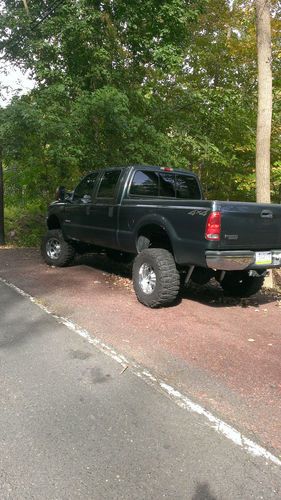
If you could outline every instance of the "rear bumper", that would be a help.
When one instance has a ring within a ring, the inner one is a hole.
[[[207,267],[213,269],[217,270],[230,271],[238,270],[255,269],[267,269],[272,268],[281,267],[281,250],[272,250],[272,264],[256,264],[256,252],[250,251],[205,251]]]

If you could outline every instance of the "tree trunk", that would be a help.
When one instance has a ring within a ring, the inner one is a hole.
[[[1,148],[0,150],[0,245],[4,245],[5,244],[4,225],[4,195],[3,178],[3,174],[2,161]]]
[[[27,14],[29,14],[29,10],[27,0],[23,0],[24,7]]]
[[[270,7],[270,0],[256,0],[256,21],[257,43],[258,73],[258,112],[256,142],[256,194],[257,202],[270,202],[270,145],[271,131],[272,109],[272,89],[271,50],[271,30]]]

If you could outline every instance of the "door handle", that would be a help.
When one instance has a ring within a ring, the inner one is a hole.
[[[272,219],[273,217],[273,213],[269,210],[263,210],[261,213],[261,217],[264,218],[268,218]]]

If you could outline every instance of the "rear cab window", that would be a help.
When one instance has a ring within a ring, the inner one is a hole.
[[[158,197],[158,176],[156,172],[150,171],[143,171],[139,170],[135,172],[130,189],[129,194],[135,196],[147,196]]]
[[[129,190],[129,197],[145,197],[178,199],[193,200],[198,200],[202,199],[201,193],[197,179],[192,175],[173,172],[142,170],[137,170],[134,174]]]
[[[190,176],[186,175],[178,174],[176,176],[176,197],[182,199],[184,199],[197,200],[202,198],[199,186],[197,181],[195,177]]]
[[[163,172],[159,172],[159,196],[162,197],[175,198],[176,196],[176,177],[174,173]]]

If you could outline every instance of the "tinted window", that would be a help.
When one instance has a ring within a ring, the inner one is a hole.
[[[190,177],[186,175],[177,175],[176,178],[177,198],[186,199],[201,199],[201,195],[197,181],[194,177]]]
[[[94,186],[97,179],[98,173],[92,173],[86,177],[79,183],[74,192],[73,196],[73,200],[77,201],[82,199],[85,195],[90,196],[92,196]]]
[[[165,197],[175,197],[175,174],[165,173],[161,173],[159,174],[160,192],[160,196]]]
[[[136,171],[131,185],[130,192],[131,195],[146,196],[158,196],[158,177],[157,173],[148,171]]]
[[[97,196],[99,198],[114,198],[116,188],[117,184],[121,171],[119,170],[111,170],[113,171],[109,171],[105,172],[100,185]]]

